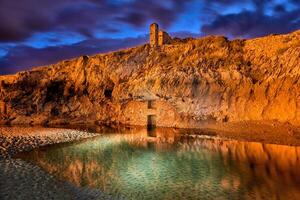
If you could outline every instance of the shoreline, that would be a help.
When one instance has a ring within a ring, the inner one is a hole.
[[[26,152],[43,146],[53,145],[55,144],[73,142],[98,136],[101,134],[91,132],[73,129],[63,128],[58,128],[36,127],[0,127],[0,160],[2,159],[11,158],[15,155],[22,152]]]
[[[288,123],[283,123],[271,121],[270,122],[250,121],[246,121],[244,122],[234,122],[226,123],[204,124],[199,128],[194,128],[178,129],[180,133],[188,135],[201,135],[216,136],[222,138],[231,140],[235,140],[247,142],[258,142],[266,144],[273,144],[291,146],[300,146],[300,127],[292,125]]]
[[[221,137],[236,140],[248,142],[258,142],[268,144],[272,144],[292,146],[300,146],[300,127],[295,126],[288,123],[283,123],[271,121],[267,122],[251,121],[244,121],[246,122],[228,123],[223,123],[208,125],[206,128],[207,131],[211,131]]]
[[[63,143],[73,142],[98,136],[104,133],[122,132],[130,129],[133,131],[146,127],[134,126],[121,126],[108,128],[106,129],[100,126],[83,125],[81,126],[57,126],[53,127],[29,126],[0,126],[0,159],[10,158],[19,153],[29,151],[39,147]],[[200,128],[191,129],[169,128],[157,128],[160,129],[167,129],[185,135],[200,135],[215,136],[226,139],[250,142],[257,142],[271,144],[294,146],[300,146],[300,128],[289,124],[284,124],[273,122],[268,123],[262,122],[249,122],[235,123],[205,124]]]

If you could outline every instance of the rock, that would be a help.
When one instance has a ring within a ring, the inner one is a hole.
[[[230,41],[224,37],[211,36],[199,39],[179,40],[176,43],[162,46],[159,50],[153,50],[148,44],[129,49],[105,54],[100,54],[88,57],[82,57],[48,66],[37,68],[30,71],[0,77],[0,101],[3,108],[0,115],[1,123],[20,124],[92,124],[96,123],[106,125],[120,124],[145,125],[147,121],[147,99],[155,100],[156,107],[153,111],[157,116],[157,125],[187,128],[200,127],[203,121],[209,123],[218,121],[222,122],[265,121],[289,122],[293,125],[300,125],[299,99],[300,73],[300,31],[284,35],[273,35],[255,39]]]

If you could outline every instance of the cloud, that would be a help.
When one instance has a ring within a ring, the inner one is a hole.
[[[279,4],[275,6],[274,7],[274,12],[278,13],[282,13],[286,12],[286,9],[284,5]]]
[[[118,1],[121,3],[114,3],[114,1],[104,0],[45,0],[41,1],[31,0],[24,0],[16,2],[9,0],[0,0],[0,42],[10,42],[21,41],[31,37],[34,33],[52,31],[52,32],[65,30],[79,33],[89,38],[94,36],[95,30],[106,32],[110,30],[115,30],[119,23],[125,23],[134,27],[142,27],[150,20],[155,20],[165,26],[170,26],[184,9],[189,0],[183,2],[178,0],[168,0],[164,1],[156,0],[147,0],[141,1],[137,0],[129,1]]]
[[[130,47],[142,44],[147,40],[146,36],[144,37],[135,38],[115,39],[90,39],[76,44],[53,47],[49,47],[41,49],[39,49],[23,45],[17,46],[10,50],[8,54],[4,58],[0,60],[0,74],[11,74],[23,70],[32,68],[32,66],[40,66],[55,63],[61,60],[68,59],[76,57],[83,55],[90,55],[103,52],[112,51],[116,50]]]
[[[204,35],[214,34],[218,34],[225,35],[229,37],[251,38],[271,34],[275,34],[286,33],[291,32],[300,28],[300,20],[296,20],[300,18],[300,8],[295,9],[290,11],[287,11],[284,6],[280,5],[273,7],[275,12],[271,15],[266,13],[264,9],[265,9],[266,3],[260,3],[262,2],[256,4],[257,8],[255,11],[244,10],[238,13],[233,14],[217,15],[213,21],[202,26],[201,30]],[[268,2],[267,0],[264,2]]]
[[[24,0],[16,2],[9,0],[0,0],[0,50],[3,49],[8,53],[4,56],[0,57],[0,74],[14,73],[21,70],[28,69],[32,66],[38,66],[56,62],[62,59],[66,59],[86,54],[92,54],[109,51],[140,44],[146,41],[145,37],[130,38],[131,34],[147,27],[150,22],[155,21],[159,23],[165,28],[171,26],[185,9],[185,5],[192,0],[187,0],[183,2],[180,0],[167,0],[163,1],[159,0],[126,0],[122,1],[108,0],[45,0],[41,1],[33,0]],[[111,39],[116,35],[124,39]],[[83,41],[71,45],[69,44],[78,41]],[[77,37],[72,39],[72,35]],[[137,34],[144,34],[140,32]]]
[[[0,0],[0,41],[19,41],[31,36],[35,31],[44,31],[48,29],[48,28],[53,22],[51,11],[54,11],[56,7],[49,3],[49,1],[38,1],[30,0],[20,1],[16,4],[14,1],[6,0]]]

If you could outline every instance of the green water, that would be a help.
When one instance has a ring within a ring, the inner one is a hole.
[[[78,143],[38,149],[21,157],[41,167],[45,171],[61,181],[65,181],[77,187],[85,187],[98,190],[117,199],[189,199],[300,199],[300,148],[294,147],[233,141],[214,138],[192,137],[179,135],[172,130],[168,131],[165,130],[151,136],[143,131],[137,132],[109,134]]]

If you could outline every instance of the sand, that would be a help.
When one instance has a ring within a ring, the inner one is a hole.
[[[205,132],[211,133],[213,135],[217,135],[221,137],[238,140],[252,142],[259,142],[269,144],[274,144],[294,146],[300,146],[300,128],[292,125],[288,123],[271,122],[245,121],[247,122],[229,123],[224,123],[214,124],[203,126],[204,131],[194,131],[200,134],[205,134]]]

